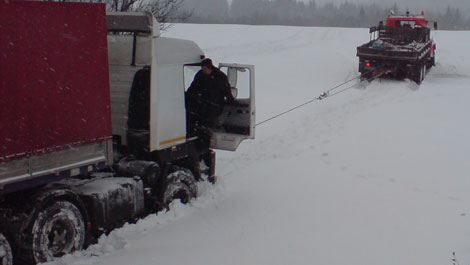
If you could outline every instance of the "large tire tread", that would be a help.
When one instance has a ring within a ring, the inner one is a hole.
[[[85,234],[86,234],[84,218],[78,207],[66,200],[56,200],[43,208],[37,215],[31,227],[31,249],[29,255],[31,260],[36,263],[46,262],[81,249],[85,246]]]
[[[189,202],[189,201],[197,196],[197,183],[191,171],[187,169],[176,167],[174,167],[171,171],[166,177],[165,182],[161,191],[159,197],[161,201],[162,205],[168,209],[171,202],[175,199],[179,199],[184,204]]]
[[[0,265],[12,265],[13,263],[13,256],[11,247],[9,242],[6,237],[2,234],[0,232]]]

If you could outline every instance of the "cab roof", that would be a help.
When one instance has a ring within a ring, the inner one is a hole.
[[[414,21],[416,26],[423,27],[423,28],[427,27],[428,22],[426,18],[425,19],[423,15],[390,15],[389,17],[388,15],[386,22],[386,26],[397,27],[397,21]]]

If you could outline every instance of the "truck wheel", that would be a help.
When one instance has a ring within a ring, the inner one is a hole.
[[[419,86],[424,79],[425,71],[425,64],[417,63],[414,67],[412,78],[412,80],[416,82]]]
[[[421,65],[419,77],[419,82],[416,83],[421,84],[425,77],[426,73],[426,64],[424,63]]]
[[[50,261],[56,258],[83,248],[85,240],[85,224],[81,212],[75,205],[68,201],[56,201],[42,210],[35,219],[32,228],[32,257],[36,263],[40,263]]]
[[[8,241],[4,236],[3,234],[0,234],[0,265],[12,265],[13,263],[12,251],[10,245]]]
[[[166,181],[166,185],[162,191],[161,198],[163,204],[167,209],[172,200],[178,199],[184,204],[188,203],[191,199],[197,197],[197,184],[195,179],[191,171],[186,169],[177,168],[171,173],[167,176]]]

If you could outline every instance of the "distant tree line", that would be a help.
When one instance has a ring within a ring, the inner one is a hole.
[[[181,10],[193,14],[184,22],[193,23],[219,23],[261,25],[279,25],[312,26],[351,27],[368,27],[376,25],[380,20],[384,20],[392,11],[396,14],[402,14],[407,11],[396,4],[389,6],[374,4],[357,4],[346,1],[341,4],[326,3],[322,5],[317,4],[315,0],[311,0],[305,4],[303,1],[291,0],[232,0],[231,5],[225,0],[190,0],[183,3]],[[440,29],[453,30],[470,30],[470,18],[462,14],[459,8],[453,8],[449,5],[446,10],[440,12],[424,10],[426,17],[432,21],[437,21]],[[408,10],[412,13],[421,13],[422,10]]]

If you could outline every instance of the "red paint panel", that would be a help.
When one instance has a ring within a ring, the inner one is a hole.
[[[396,27],[396,21],[414,21],[416,24],[417,25],[421,27],[427,27],[427,25],[428,21],[423,17],[407,16],[395,16],[393,17],[388,17],[386,21],[386,26]]]
[[[111,136],[108,60],[107,55],[107,40],[105,4],[37,2],[7,2],[0,0],[0,157],[80,142],[94,141],[93,139]]]

